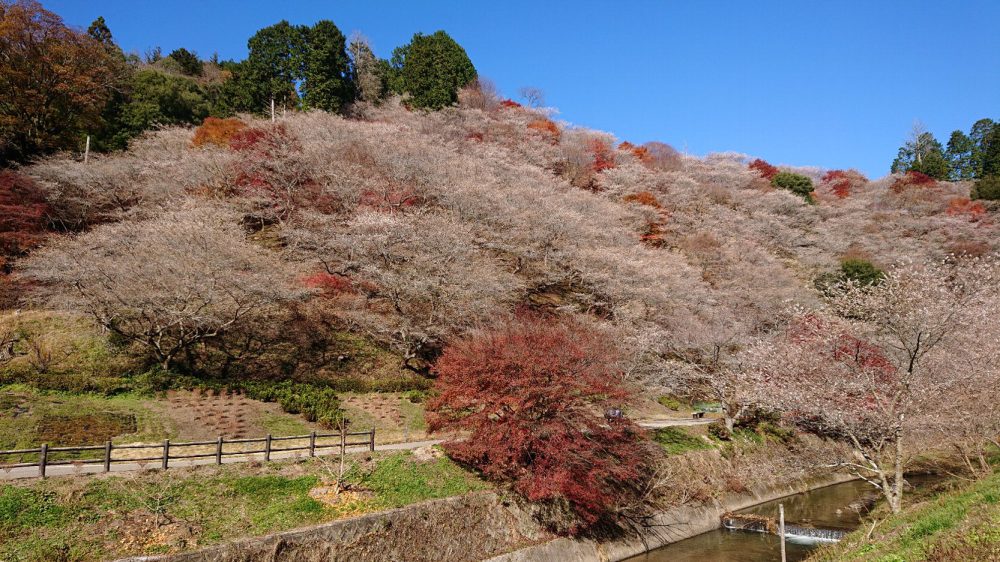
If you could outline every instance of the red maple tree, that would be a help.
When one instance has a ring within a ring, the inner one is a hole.
[[[487,479],[510,487],[527,499],[560,515],[546,521],[557,532],[574,534],[601,522],[612,521],[619,507],[635,497],[650,468],[650,456],[639,427],[625,417],[604,417],[607,410],[621,407],[630,397],[621,384],[615,365],[616,350],[609,337],[594,328],[577,321],[528,316],[494,329],[480,331],[450,344],[435,365],[437,396],[428,403],[430,430],[458,430],[469,432],[467,438],[444,444],[450,457],[479,469]],[[559,520],[561,516],[569,516],[569,522]]]
[[[758,158],[752,161],[748,166],[748,168],[757,172],[765,179],[769,180],[779,173],[780,170],[763,159]]]

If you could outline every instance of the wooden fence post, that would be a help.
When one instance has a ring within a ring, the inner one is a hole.
[[[309,456],[314,458],[315,454],[316,431],[312,431],[310,435],[309,448]]]
[[[222,465],[223,449],[223,438],[220,434],[217,439],[216,448],[216,465]]]
[[[85,166],[88,163],[89,159],[89,155],[90,149],[91,139],[90,135],[87,135],[86,140],[86,144],[84,158],[84,162]]]
[[[779,528],[780,544],[781,562],[786,562],[785,530],[784,513],[784,509],[783,504],[779,504]]]
[[[40,477],[45,478],[46,474],[46,470],[48,451],[48,444],[42,444],[40,449],[39,466],[39,473]]]
[[[170,442],[168,438],[163,441],[163,446],[162,469],[168,469],[169,450]]]
[[[370,439],[370,451],[373,452],[375,451],[375,434],[376,428],[373,426],[371,430]]]
[[[271,451],[271,447],[272,435],[267,433],[265,440],[265,461],[270,461]]]
[[[104,472],[110,472],[111,462],[112,447],[112,443],[109,439],[105,444],[104,457]]]

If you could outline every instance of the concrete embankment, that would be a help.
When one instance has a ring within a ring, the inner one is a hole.
[[[457,561],[526,562],[532,561],[599,562],[618,561],[719,527],[721,514],[798,493],[850,480],[849,476],[833,475],[824,477],[800,480],[782,485],[760,487],[747,493],[731,495],[706,505],[671,509],[655,517],[651,528],[641,537],[605,543],[552,537],[542,530],[527,512],[491,492],[479,492],[464,496],[424,502],[406,507],[295,530],[239,540],[188,553],[172,555],[128,558],[119,562],[247,562],[264,560],[274,562],[314,562],[335,560],[377,562],[430,562]]]
[[[847,475],[828,475],[823,477],[798,480],[790,483],[755,488],[744,494],[733,494],[710,504],[694,507],[678,507],[659,514],[653,519],[653,525],[643,536],[619,541],[601,543],[596,541],[561,538],[544,543],[526,547],[488,559],[488,562],[524,562],[545,561],[576,562],[617,562],[643,553],[720,527],[721,516],[726,512],[744,509],[758,504],[855,479]]]

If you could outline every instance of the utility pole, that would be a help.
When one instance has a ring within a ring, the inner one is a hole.
[[[275,102],[273,97],[272,96],[270,105],[271,119],[272,123],[275,122]]]
[[[91,139],[90,135],[87,135],[85,148],[84,161],[85,166],[88,163],[89,159],[89,153],[90,149]]]

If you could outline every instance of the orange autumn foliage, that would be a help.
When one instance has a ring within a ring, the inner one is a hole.
[[[531,121],[527,124],[527,128],[540,133],[548,137],[555,144],[559,142],[561,135],[561,131],[556,123],[548,119],[542,118]]]
[[[246,128],[246,124],[236,118],[230,118],[222,119],[214,117],[207,117],[202,124],[195,130],[195,134],[192,143],[194,147],[200,147],[206,144],[210,144],[221,147],[228,147],[234,135]]]

